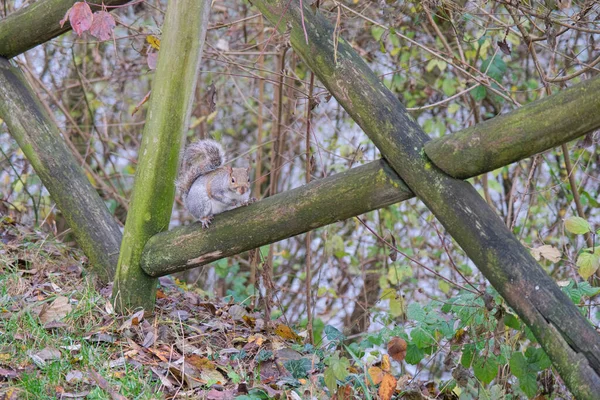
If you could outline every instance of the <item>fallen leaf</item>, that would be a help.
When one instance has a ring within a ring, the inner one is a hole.
[[[283,324],[279,324],[275,329],[275,333],[282,338],[288,340],[292,340],[297,341],[300,339],[298,335],[289,327],[288,326]]]
[[[35,353],[36,356],[45,361],[56,360],[60,360],[61,356],[60,350],[57,349],[52,347],[47,347],[37,353]]]
[[[105,11],[98,11],[93,14],[93,18],[92,23],[90,29],[90,34],[95,37],[102,41],[110,39],[113,33],[113,29],[115,28],[116,24],[114,19],[112,15]]]
[[[383,378],[385,374],[381,368],[374,366],[372,366],[368,368],[368,372],[369,376],[374,384],[377,385],[382,382]],[[369,383],[368,381],[367,384]]]
[[[387,374],[383,377],[378,393],[380,399],[385,400],[390,400],[394,393],[396,388],[396,380],[391,374]]]
[[[66,382],[71,383],[77,382],[82,380],[83,378],[83,374],[81,371],[77,370],[73,370],[68,372],[65,378]]]
[[[63,296],[58,296],[53,302],[49,304],[45,304],[42,308],[39,314],[40,321],[45,325],[46,324],[53,321],[59,321],[63,319],[72,309],[68,298]]]

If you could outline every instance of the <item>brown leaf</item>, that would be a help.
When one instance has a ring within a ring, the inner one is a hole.
[[[561,257],[561,252],[553,246],[549,245],[543,245],[536,248],[531,249],[531,252],[536,261],[540,261],[541,257],[553,263],[560,261]]]
[[[58,296],[52,303],[44,305],[44,306],[40,312],[39,317],[42,324],[46,324],[52,321],[59,321],[63,319],[72,309],[68,298],[63,296]]]
[[[507,42],[506,43],[506,39],[501,40],[503,41],[497,41],[497,44],[500,49],[503,53],[507,55],[511,55],[511,50]]]
[[[383,378],[378,392],[379,394],[379,398],[383,400],[390,400],[395,391],[396,385],[396,380],[391,374],[386,374]]]
[[[80,36],[84,32],[90,29],[92,24],[93,16],[92,12],[88,4],[83,2],[76,2],[72,7],[69,14],[69,21],[73,30]]]
[[[112,15],[105,11],[98,11],[93,14],[93,18],[92,23],[90,29],[90,34],[95,37],[102,41],[108,40],[112,35],[114,29],[116,25],[115,21]]]
[[[396,250],[396,239],[393,234],[390,234],[393,248],[390,249],[390,251],[389,256],[392,262],[395,262],[397,259],[398,252]]]
[[[406,356],[407,348],[407,344],[405,340],[401,338],[397,337],[392,337],[388,343],[388,353],[394,360],[399,362],[404,360]]]

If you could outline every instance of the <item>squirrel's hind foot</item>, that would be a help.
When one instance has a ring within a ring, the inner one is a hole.
[[[200,218],[200,222],[201,222],[203,228],[205,229],[209,228],[210,225],[213,219],[213,216],[208,216]]]

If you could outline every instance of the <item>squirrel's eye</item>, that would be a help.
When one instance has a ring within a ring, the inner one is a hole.
[[[250,178],[248,178],[248,182],[250,182]]]
[[[233,183],[235,183],[235,178],[232,178],[231,181]]]

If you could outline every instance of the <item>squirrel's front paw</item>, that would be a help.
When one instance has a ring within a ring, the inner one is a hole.
[[[208,216],[200,218],[200,222],[201,222],[203,228],[205,229],[209,228],[210,225],[213,219],[213,216]]]
[[[248,205],[258,201],[257,198],[253,197],[250,197],[248,200],[240,204],[243,206],[248,206]]]

